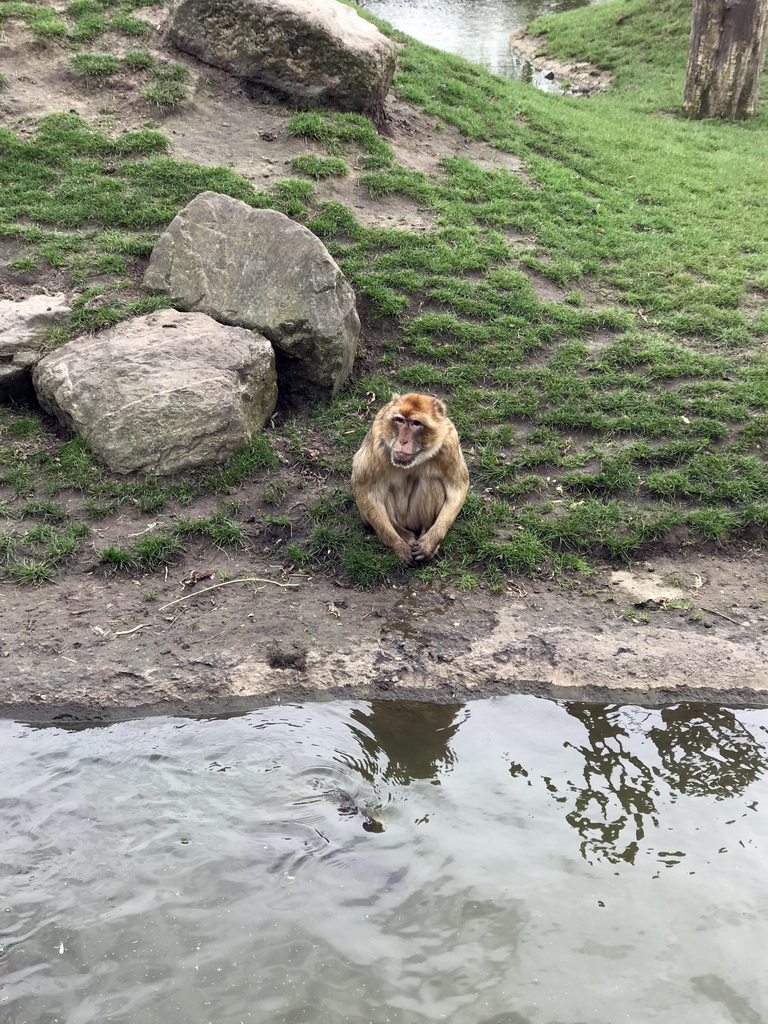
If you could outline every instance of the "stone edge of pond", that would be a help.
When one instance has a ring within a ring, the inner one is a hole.
[[[652,705],[699,701],[729,705],[768,706],[768,648],[760,636],[744,637],[735,630],[706,635],[685,633],[663,625],[629,630],[619,625],[598,630],[543,621],[538,627],[508,608],[490,633],[450,660],[439,662],[424,654],[406,655],[387,651],[374,641],[358,647],[353,654],[323,655],[310,651],[305,668],[271,668],[266,661],[246,658],[235,662],[230,656],[167,666],[114,662],[106,656],[89,664],[50,670],[45,675],[29,669],[12,679],[0,677],[0,717],[51,724],[102,723],[159,715],[196,717],[245,712],[261,706],[334,699],[353,700],[390,699],[451,703],[514,694],[572,701]]]

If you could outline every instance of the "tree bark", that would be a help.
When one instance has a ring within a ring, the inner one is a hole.
[[[683,103],[683,113],[694,118],[746,118],[756,113],[759,90],[768,41],[768,0],[693,0],[693,11],[691,39]]]

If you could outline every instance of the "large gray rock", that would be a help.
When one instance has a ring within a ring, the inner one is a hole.
[[[47,340],[52,326],[68,315],[70,309],[63,294],[33,296],[20,301],[0,300],[0,399],[24,397],[32,393],[31,370],[40,357],[40,350]]]
[[[375,113],[381,110],[395,71],[397,47],[373,25],[360,17],[352,8],[333,0],[175,0],[170,11],[169,38],[178,48],[228,72],[276,90],[300,102]]]
[[[165,475],[222,462],[245,445],[254,433],[259,431],[275,408],[277,393],[274,353],[268,341],[247,330],[223,326],[202,314],[163,310],[120,324],[93,337],[75,339],[40,360],[32,375],[41,406],[84,439],[95,456],[114,472],[125,473],[137,470]]]
[[[177,308],[204,312],[220,322],[249,328],[267,337],[277,349],[280,390],[288,397],[307,395],[333,397],[351,371],[360,327],[353,290],[321,241],[312,232],[277,211],[255,209],[236,199],[206,191],[195,198],[177,215],[155,245],[143,283],[149,290],[169,295]]]

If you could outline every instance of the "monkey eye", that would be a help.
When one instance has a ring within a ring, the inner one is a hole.
[[[415,420],[411,420],[411,425],[414,427],[419,428],[423,426],[424,425],[420,422],[422,421]]]
[[[397,415],[396,414],[393,418],[393,422],[399,424],[403,424],[405,421],[404,417]]]

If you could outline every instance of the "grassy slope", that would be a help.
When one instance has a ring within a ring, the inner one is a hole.
[[[8,234],[27,216],[48,234],[29,238],[30,259],[58,256],[85,285],[110,256],[129,262],[143,255],[157,228],[201,188],[216,188],[255,204],[281,207],[320,233],[366,300],[384,338],[365,375],[351,382],[331,409],[318,411],[312,423],[288,422],[282,432],[299,464],[313,461],[339,482],[309,514],[313,532],[286,555],[314,566],[343,561],[354,580],[366,584],[393,571],[393,559],[357,525],[346,481],[352,454],[364,432],[368,392],[385,399],[393,388],[445,393],[470,458],[474,490],[445,545],[445,559],[418,574],[501,586],[509,572],[535,572],[542,566],[585,568],[590,553],[631,556],[674,527],[683,542],[763,536],[768,518],[768,364],[765,347],[768,278],[768,219],[765,204],[766,113],[745,124],[690,122],[674,117],[682,92],[690,7],[679,0],[612,0],[533,24],[559,55],[586,57],[615,71],[612,91],[583,101],[543,94],[392,33],[402,42],[398,94],[473,136],[525,158],[530,182],[504,171],[486,172],[460,158],[448,160],[439,180],[400,168],[364,119],[315,112],[294,117],[294,132],[320,138],[336,159],[355,146],[368,154],[367,186],[373,194],[405,193],[437,211],[436,231],[428,235],[361,227],[339,204],[316,205],[309,182],[298,178],[258,195],[233,172],[184,166],[161,156],[162,139],[151,129],[109,145],[70,118],[48,119],[33,142],[0,137],[0,217]],[[153,507],[176,496],[172,486],[152,481],[129,488],[92,473],[88,500],[98,509],[127,499]],[[67,331],[102,325],[145,308],[115,296],[94,305],[88,291]],[[563,304],[539,301],[521,264],[570,289]],[[5,545],[11,571],[29,550],[35,563],[51,562],[45,539],[25,546],[16,538]],[[218,481],[220,491],[270,464],[262,449],[242,472]],[[309,457],[308,432],[320,429],[333,441],[331,453]],[[510,254],[504,235],[513,232],[535,239],[534,248]],[[28,471],[11,516],[42,487]],[[55,226],[84,228],[70,243],[81,250],[64,253]],[[36,427],[7,413],[0,430],[35,433]],[[93,230],[93,196],[99,191],[101,223]],[[20,472],[11,443],[5,447],[11,474]],[[191,491],[212,486],[210,475],[185,485]],[[23,194],[9,182],[23,164]],[[598,330],[603,343],[597,351],[590,341]],[[60,149],[51,173],[51,145]]]

